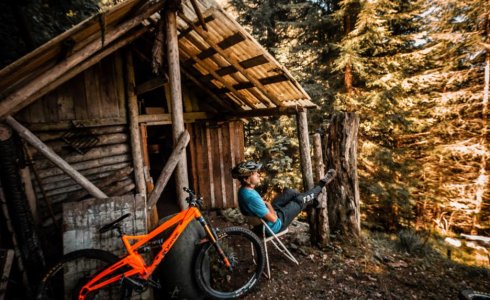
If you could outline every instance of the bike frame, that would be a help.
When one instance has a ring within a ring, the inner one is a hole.
[[[227,268],[232,267],[226,256],[217,242],[215,235],[197,207],[190,205],[187,209],[179,213],[160,225],[149,233],[144,235],[122,235],[121,238],[127,251],[128,255],[99,273],[81,288],[78,298],[80,300],[84,300],[88,293],[100,289],[125,278],[137,275],[144,280],[148,280],[156,268],[170,250],[178,238],[193,219],[198,221],[203,227],[209,239],[216,248]],[[177,225],[168,238],[163,243],[161,248],[155,256],[150,264],[146,265],[142,256],[138,253],[138,249],[169,228],[177,224]],[[131,268],[123,273],[115,274],[114,273],[124,267]]]

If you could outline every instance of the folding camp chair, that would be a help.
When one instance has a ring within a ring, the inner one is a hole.
[[[271,279],[270,265],[269,260],[268,249],[267,245],[270,241],[275,246],[278,251],[295,264],[299,265],[299,263],[295,257],[291,253],[284,244],[278,237],[285,235],[289,230],[288,228],[276,234],[271,229],[264,220],[253,216],[246,216],[248,222],[251,226],[256,227],[259,225],[261,225],[260,237],[262,240],[265,249],[266,259],[266,269],[264,272],[267,278]],[[267,236],[266,232],[270,232],[271,236]]]

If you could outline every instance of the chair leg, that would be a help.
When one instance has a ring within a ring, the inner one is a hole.
[[[269,259],[267,243],[266,241],[265,234],[263,236],[263,243],[265,251],[266,267],[266,272],[264,272],[266,278],[270,280],[271,278],[270,266]]]
[[[270,240],[276,248],[277,249],[290,260],[298,265],[299,265],[299,263],[289,250],[287,248],[278,237],[274,237],[274,239]],[[275,243],[278,242],[279,244],[279,245]],[[276,241],[274,240],[275,239]]]

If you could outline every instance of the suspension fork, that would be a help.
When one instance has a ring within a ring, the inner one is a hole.
[[[220,245],[218,241],[218,237],[214,229],[211,227],[209,225],[206,221],[203,216],[201,216],[195,219],[202,225],[211,242],[215,248],[226,267],[231,271],[233,270],[232,266],[228,258]]]

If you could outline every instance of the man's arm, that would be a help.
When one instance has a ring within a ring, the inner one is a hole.
[[[277,214],[272,206],[269,202],[264,201],[264,202],[267,207],[269,211],[266,215],[264,215],[263,219],[264,219],[271,222],[276,222],[277,218]]]

